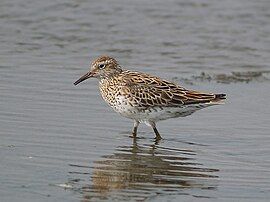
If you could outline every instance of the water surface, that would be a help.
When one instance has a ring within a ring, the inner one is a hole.
[[[0,1],[0,54],[0,193],[1,201],[119,201],[123,200],[154,201],[268,201],[270,196],[269,124],[270,118],[269,100],[270,28],[269,1],[261,1],[232,0],[226,1],[158,1],[154,3],[143,1],[135,1],[125,2],[117,0],[109,1],[32,1]],[[115,114],[102,100],[97,89],[97,81],[90,80],[76,87],[72,84],[79,76],[87,71],[90,60],[101,54],[106,54],[116,57],[122,66],[129,69],[151,73],[182,84],[187,88],[228,94],[228,99],[225,105],[205,109],[189,117],[161,122],[157,125],[164,139],[155,143],[153,132],[147,126],[140,126],[137,141],[129,138],[132,122]]]

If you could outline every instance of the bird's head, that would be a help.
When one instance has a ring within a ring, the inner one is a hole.
[[[79,78],[75,83],[74,81],[74,85],[76,85],[85,80],[89,78],[94,77],[100,80],[103,79],[109,78],[122,72],[122,70],[118,63],[114,58],[107,56],[100,56],[100,57],[93,61],[93,62],[90,66],[90,71],[85,74]]]

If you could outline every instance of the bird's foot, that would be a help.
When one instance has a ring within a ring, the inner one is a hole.
[[[132,132],[130,136],[128,137],[132,138],[136,138],[137,137],[137,133]]]

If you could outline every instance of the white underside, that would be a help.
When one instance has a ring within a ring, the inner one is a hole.
[[[154,123],[159,121],[168,119],[172,118],[183,117],[190,115],[196,111],[210,106],[219,104],[221,104],[216,102],[188,105],[176,107],[150,107],[147,109],[142,110],[142,109],[135,108],[128,103],[126,99],[122,96],[118,96],[116,99],[116,103],[111,105],[108,101],[108,103],[116,112],[125,117],[131,119],[135,120],[141,123],[146,123],[147,125],[150,123]]]
[[[116,107],[118,108],[113,107],[116,112],[125,117],[128,118],[135,120],[141,123],[156,122],[172,118],[183,117],[190,115],[196,111],[209,106],[213,105],[215,104],[198,104],[194,105],[190,105],[179,107],[159,107],[149,108],[145,110],[141,110],[141,111],[132,107],[126,107],[128,106],[122,107]]]

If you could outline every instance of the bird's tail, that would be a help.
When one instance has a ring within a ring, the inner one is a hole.
[[[223,102],[226,98],[226,94],[215,94],[215,98],[209,102],[212,104],[222,104],[225,102]]]

